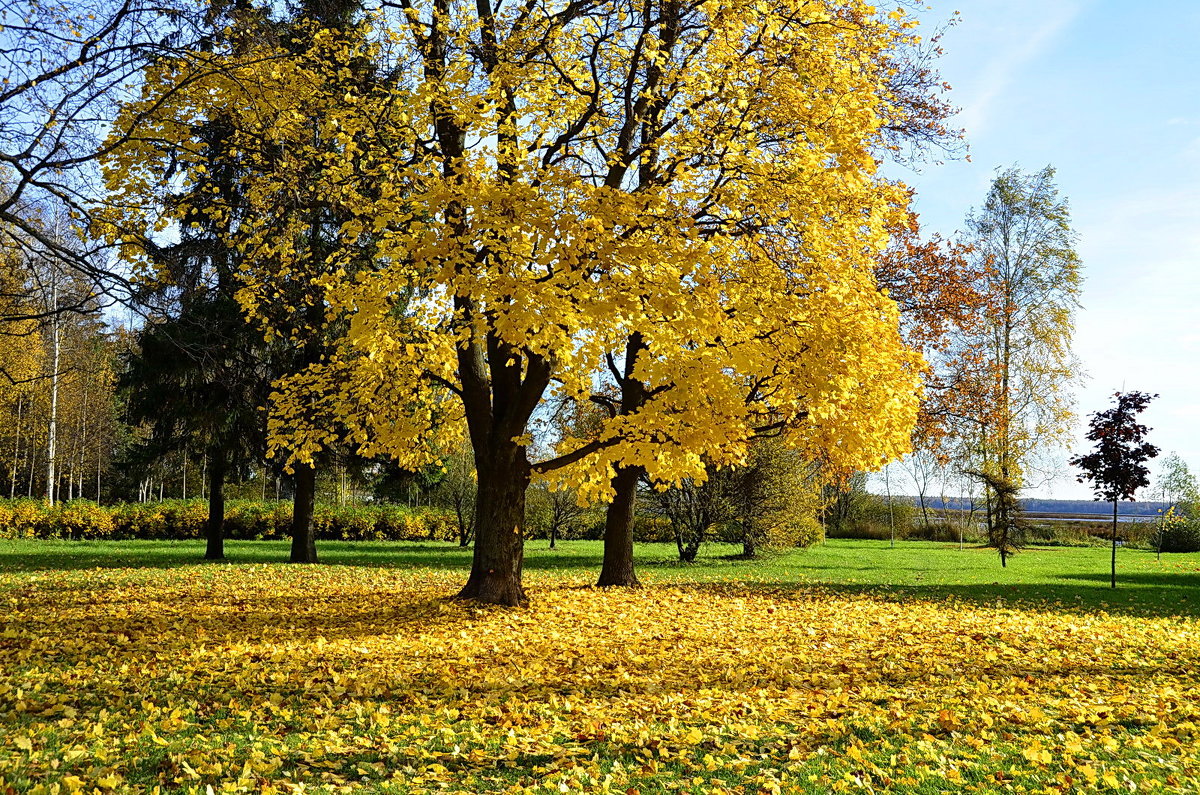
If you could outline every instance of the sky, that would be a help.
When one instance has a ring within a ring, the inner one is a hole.
[[[922,166],[899,175],[917,191],[916,207],[925,231],[948,235],[962,229],[967,210],[982,204],[996,168],[1016,165],[1029,172],[1053,164],[1061,194],[1069,199],[1085,276],[1073,347],[1088,376],[1078,389],[1076,438],[1060,458],[1089,449],[1084,436],[1088,413],[1107,408],[1116,390],[1138,390],[1161,395],[1142,416],[1153,429],[1148,438],[1166,453],[1175,451],[1200,473],[1200,234],[1200,3],[1196,0],[1152,0],[1143,4],[1105,0],[931,0],[923,22],[932,27],[960,12],[957,23],[943,37],[942,77],[953,87],[948,99],[961,110],[955,121],[966,131],[970,159]],[[1062,465],[1058,478],[1030,489],[1028,496],[1087,500],[1093,493]]]

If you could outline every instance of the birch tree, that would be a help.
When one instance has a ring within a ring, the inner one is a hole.
[[[988,493],[995,495],[995,483],[1003,483],[1019,491],[1036,472],[1035,454],[1065,441],[1074,415],[1072,387],[1079,375],[1079,365],[1070,349],[1081,282],[1081,267],[1067,201],[1059,195],[1052,166],[1030,174],[1011,167],[997,173],[983,206],[966,218],[974,257],[987,265],[984,291],[997,299],[974,343],[987,359],[979,392],[995,394],[995,408],[979,427],[973,444],[976,462],[970,469],[987,474]],[[1006,513],[1012,499],[990,500],[988,518],[990,534],[1013,525]]]

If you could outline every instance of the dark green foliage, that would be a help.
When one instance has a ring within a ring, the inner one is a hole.
[[[1003,566],[1007,566],[1007,559],[1018,552],[1024,544],[1028,529],[1018,495],[1019,487],[1009,478],[999,474],[983,471],[972,471],[966,473],[983,481],[990,495],[988,525],[988,544],[999,552]]]
[[[1200,506],[1190,500],[1176,504],[1164,517],[1161,527],[1161,534],[1157,536],[1158,547],[1161,552],[1177,553],[1200,552]]]

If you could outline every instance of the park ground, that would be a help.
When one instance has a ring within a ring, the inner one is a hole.
[[[0,541],[0,793],[145,792],[603,792],[620,793],[831,792],[1200,792],[1200,556],[1119,550],[1120,588],[1110,590],[1104,548],[1034,548],[1001,567],[994,551],[918,542],[835,541],[757,562],[725,558],[734,550],[714,545],[697,565],[676,565],[666,544],[638,547],[643,589],[593,589],[601,549],[598,542],[528,543],[526,565],[529,608],[482,608],[445,599],[463,582],[470,552],[442,544],[323,543],[321,566],[288,566],[283,542],[232,542],[227,563],[196,563],[201,543]]]

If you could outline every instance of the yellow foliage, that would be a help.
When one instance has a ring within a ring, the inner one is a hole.
[[[37,312],[35,308],[22,298],[28,289],[29,269],[22,259],[23,249],[4,234],[0,234],[0,319],[0,355],[0,406],[16,402],[19,394],[24,394],[27,401],[30,393],[29,382],[41,374],[41,332],[36,320],[11,320],[7,317]]]
[[[492,420],[527,445],[529,416],[548,394],[586,401],[607,358],[635,332],[646,340],[634,374],[656,397],[640,411],[606,419],[593,437],[560,441],[559,456],[591,443],[595,450],[558,475],[587,501],[607,497],[613,467],[637,464],[662,483],[703,477],[704,463],[740,463],[754,427],[782,419],[789,445],[841,468],[870,469],[905,452],[916,409],[920,359],[900,341],[895,304],[876,289],[873,274],[887,224],[907,204],[907,191],[877,173],[884,125],[899,114],[888,59],[913,37],[907,17],[888,17],[862,2],[719,0],[673,10],[684,18],[647,27],[606,6],[513,5],[480,19],[477,4],[455,2],[443,13],[416,2],[406,15],[377,15],[351,31],[306,30],[307,50],[287,53],[255,41],[196,70],[196,59],[161,59],[146,76],[143,100],[128,105],[120,125],[137,119],[151,128],[111,157],[106,168],[116,210],[100,226],[154,279],[135,242],[152,218],[163,226],[191,208],[157,202],[164,186],[161,141],[178,141],[175,163],[185,180],[203,176],[189,133],[196,118],[230,118],[248,166],[245,200],[253,210],[232,241],[243,256],[239,300],[269,335],[300,346],[320,321],[345,320],[339,352],[280,380],[272,400],[272,447],[293,461],[306,461],[333,442],[338,424],[368,453],[388,452],[411,469],[430,464],[475,397],[495,404],[468,417],[474,433],[489,434]],[[316,211],[336,226],[318,256],[311,245]],[[369,80],[357,65],[388,59],[390,80]],[[466,372],[479,361],[486,384]]]
[[[783,594],[721,584],[654,585],[627,593],[581,587],[583,581],[539,575],[542,597],[529,610],[480,609],[437,598],[457,575],[417,570],[250,566],[0,574],[0,722],[0,791],[222,792],[808,792],[1093,791],[1149,781],[1156,792],[1193,793],[1200,789],[1200,630],[1195,619],[1134,617],[839,594],[814,588]]]

